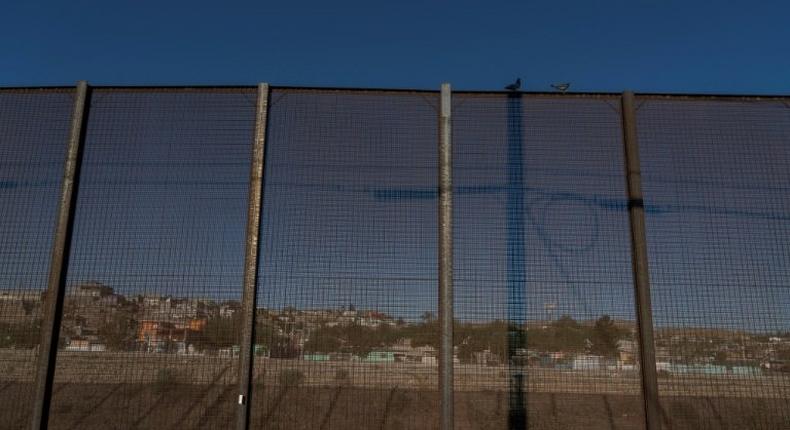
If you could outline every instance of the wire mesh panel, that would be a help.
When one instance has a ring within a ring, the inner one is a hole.
[[[0,428],[23,428],[28,426],[32,409],[34,367],[42,317],[42,294],[46,289],[51,249],[73,104],[73,90],[1,90],[0,95]]]
[[[252,428],[345,428],[431,429],[439,426],[438,369],[437,188],[438,92],[278,89],[270,93],[253,366]],[[88,113],[49,426],[56,428],[224,428],[235,420],[247,198],[257,94],[255,89],[95,89]],[[455,403],[456,428],[566,428],[643,428],[619,98],[602,95],[455,94],[453,100]],[[779,99],[642,96],[637,103],[637,130],[641,156],[662,424],[667,428],[788,428],[790,416],[790,104]],[[0,90],[0,429],[30,426],[33,374],[74,90],[4,90]]]
[[[436,93],[274,90],[270,98],[261,237],[261,253],[252,402],[252,428],[289,428],[421,428],[430,429],[438,427],[437,364],[438,327],[435,320],[437,305],[437,144],[438,98]]]
[[[790,105],[779,101],[751,102],[746,101],[676,100],[641,97],[637,112],[637,128],[641,153],[658,370],[661,403],[667,428],[786,428],[790,423],[790,242]]]
[[[456,388],[456,428],[520,428],[527,420],[530,428],[642,428],[644,423],[638,366],[633,296],[619,99],[606,97],[582,98],[506,95],[455,94],[453,107],[455,300]]]
[[[225,428],[234,416],[241,292],[250,158],[254,124],[256,95],[254,90],[175,90],[95,90],[91,98],[76,213],[50,420],[50,428]]]

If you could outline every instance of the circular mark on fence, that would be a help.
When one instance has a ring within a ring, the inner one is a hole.
[[[546,200],[540,211],[540,222],[539,226],[550,248],[568,252],[585,252],[591,250],[597,241],[600,233],[600,222],[598,210],[596,206],[577,198],[562,196],[555,196]]]

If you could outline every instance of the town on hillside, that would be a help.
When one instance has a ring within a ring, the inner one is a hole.
[[[241,303],[237,301],[218,301],[202,298],[185,298],[154,294],[142,294],[126,297],[107,285],[91,282],[70,287],[65,298],[59,345],[63,351],[104,353],[125,352],[233,357],[240,352]],[[375,363],[398,363],[436,366],[440,327],[433,312],[424,312],[418,321],[407,321],[373,309],[359,309],[351,304],[335,309],[257,308],[254,351],[259,358],[316,361],[353,361]],[[493,366],[516,365],[571,370],[614,370],[627,372],[638,370],[638,354],[634,321],[612,319],[607,314],[586,320],[576,320],[566,315],[555,319],[529,322],[520,327],[501,320],[456,322],[454,332],[454,360],[461,365]],[[769,334],[730,330],[682,327],[656,329],[656,359],[659,376],[690,373],[754,376],[776,372],[790,372],[790,332]],[[0,291],[0,348],[36,348],[38,341],[43,293],[26,291]]]

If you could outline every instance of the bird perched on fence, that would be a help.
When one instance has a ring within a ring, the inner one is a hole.
[[[511,91],[518,91],[521,87],[521,79],[519,78],[517,78],[515,82],[506,86],[505,89]]]
[[[570,85],[570,83],[558,83],[556,84],[550,84],[550,86],[556,90],[561,92],[564,93],[569,89]]]

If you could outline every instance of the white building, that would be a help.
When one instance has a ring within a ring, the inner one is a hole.
[[[603,359],[601,356],[580,354],[574,357],[572,364],[572,370],[598,370],[602,369],[603,363]]]

